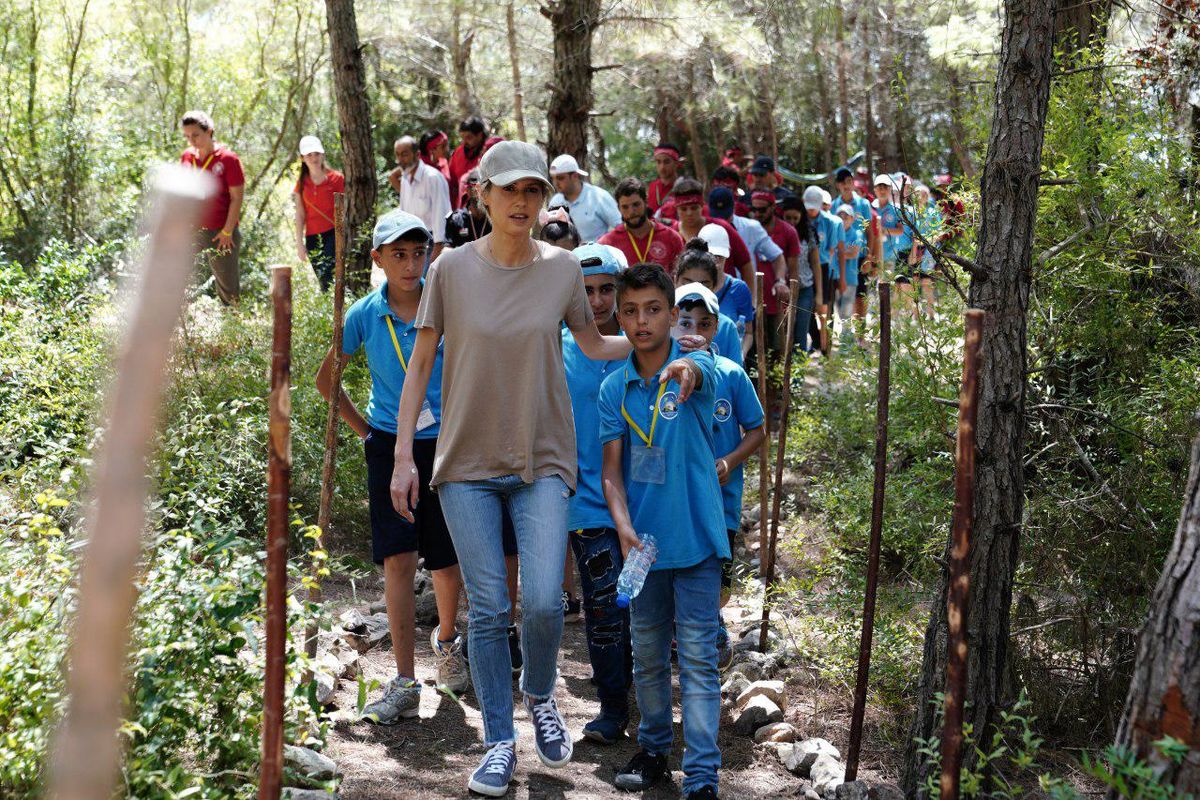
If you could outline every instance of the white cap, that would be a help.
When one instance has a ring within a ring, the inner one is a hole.
[[[549,168],[550,176],[563,175],[575,173],[586,177],[589,173],[580,169],[577,161],[574,156],[567,154],[563,154],[556,157],[551,163]]]
[[[675,305],[678,306],[681,302],[691,299],[699,299],[712,314],[719,315],[720,307],[717,297],[709,288],[698,282],[693,282],[677,287],[675,295]]]
[[[856,213],[854,207],[848,204],[843,204],[837,209],[836,213],[840,215],[844,214],[849,216],[852,218],[856,216]]]
[[[313,135],[305,135],[300,139],[298,148],[300,156],[304,156],[313,153],[326,153],[319,138]]]
[[[887,174],[880,174],[875,176],[873,186],[885,185],[894,190],[896,186],[895,182],[891,176]]]
[[[708,250],[711,255],[728,258],[731,252],[730,241],[727,230],[722,226],[712,223],[707,223],[700,229],[698,236],[708,244]]]
[[[803,202],[806,209],[811,210],[821,210],[824,201],[822,189],[816,186],[808,186],[803,193]]]
[[[827,204],[832,205],[832,196],[827,190],[821,189],[822,204],[824,205]]]

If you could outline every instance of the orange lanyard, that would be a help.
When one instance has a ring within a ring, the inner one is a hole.
[[[655,228],[652,222],[652,227],[647,242],[646,248],[644,252],[640,251],[632,234],[626,229],[627,234],[636,257],[637,263],[641,263],[645,262],[650,250],[655,231]]]

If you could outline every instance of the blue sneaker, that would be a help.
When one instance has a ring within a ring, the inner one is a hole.
[[[627,713],[603,710],[596,718],[586,724],[583,729],[583,737],[591,741],[606,745],[614,744],[624,736],[629,721]]]
[[[547,767],[558,768],[564,766],[571,760],[573,752],[573,743],[566,727],[565,721],[558,710],[553,696],[540,703],[532,703],[527,696],[525,702],[534,725],[536,750],[539,758]]]
[[[483,758],[479,766],[472,774],[468,783],[469,790],[491,797],[500,797],[506,794],[513,776],[516,760],[514,742],[500,742],[490,748]]]

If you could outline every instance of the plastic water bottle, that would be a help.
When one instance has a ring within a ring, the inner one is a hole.
[[[738,335],[740,340],[746,334],[746,319],[745,315],[739,315],[736,323]]]
[[[656,560],[658,551],[654,536],[647,534],[640,535],[642,545],[640,549],[631,549],[617,582],[617,594],[616,602],[619,608],[628,608],[632,600],[640,593],[649,570]]]

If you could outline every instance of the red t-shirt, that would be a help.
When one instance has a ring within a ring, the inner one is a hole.
[[[222,145],[217,143],[212,154],[201,162],[196,151],[190,148],[184,151],[180,160],[182,164],[208,171],[216,179],[218,191],[210,201],[202,217],[201,228],[216,231],[224,229],[231,202],[230,188],[243,186],[245,181],[241,162],[237,155]]]
[[[730,222],[720,218],[708,216],[706,213],[703,217],[706,224],[715,224],[724,228],[728,235],[730,243],[730,256],[726,259],[725,266],[726,273],[742,279],[742,267],[751,263],[751,257],[749,251],[740,235]],[[672,223],[675,228],[679,228],[678,220]]]
[[[659,179],[654,179],[647,187],[647,204],[651,214],[656,213],[660,207],[669,202],[668,196],[673,187],[673,181],[670,185]]]
[[[468,154],[464,145],[460,145],[451,155],[448,167],[448,178],[450,189],[452,207],[456,209],[460,207],[465,176],[478,165],[483,153],[482,145],[472,156]]]
[[[635,240],[627,231],[623,223],[601,237],[599,243],[614,246],[624,253],[630,265],[644,262],[655,263],[663,267],[669,275],[673,275],[675,261],[684,248],[684,242],[676,231],[660,222],[652,220],[653,227],[651,233],[645,238]]]
[[[780,217],[776,215],[771,227],[767,229],[770,237],[783,252],[785,261],[794,258],[798,258],[801,254],[800,240],[795,227]],[[764,306],[766,313],[774,315],[779,312],[779,307],[774,295],[774,290],[775,277],[773,269],[763,269],[764,275]]]
[[[305,235],[315,235],[334,229],[334,194],[344,192],[345,181],[343,173],[328,168],[326,180],[317,185],[310,175],[305,177],[300,191],[305,213]]]

